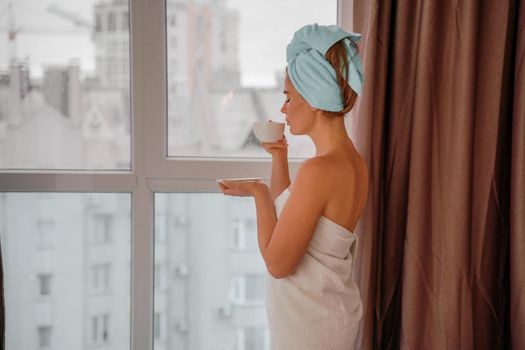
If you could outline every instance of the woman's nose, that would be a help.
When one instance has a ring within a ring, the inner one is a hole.
[[[286,113],[286,109],[287,111],[286,107],[286,103],[283,103],[283,104],[280,111],[282,112],[280,113]]]

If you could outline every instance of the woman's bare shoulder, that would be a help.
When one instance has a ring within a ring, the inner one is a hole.
[[[320,187],[326,188],[326,185],[331,181],[324,176],[332,165],[333,163],[332,161],[324,156],[314,156],[303,161],[298,168],[298,172],[307,172],[316,177],[318,181],[317,181]],[[289,190],[292,191],[293,183],[289,186]]]
[[[359,178],[368,177],[368,171],[366,163],[360,154],[356,152],[345,154],[335,153],[319,156],[322,160],[318,163],[325,171],[324,179],[335,188],[341,188],[340,186],[353,182],[356,177]]]

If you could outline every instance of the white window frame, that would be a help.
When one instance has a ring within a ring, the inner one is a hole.
[[[167,141],[166,122],[167,92],[166,4],[164,0],[130,0],[131,88],[131,139],[131,171],[4,170],[0,170],[0,192],[90,192],[131,193],[132,222],[131,283],[131,350],[144,350],[153,349],[154,288],[153,276],[154,264],[153,248],[154,244],[154,192],[188,192],[219,193],[215,178],[262,176],[271,172],[271,159],[219,158],[194,158],[190,157],[167,158]],[[352,28],[352,0],[337,0],[337,23],[347,28]],[[294,178],[301,158],[289,158],[290,177]]]

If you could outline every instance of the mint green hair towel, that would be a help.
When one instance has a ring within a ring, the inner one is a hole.
[[[313,107],[327,111],[336,112],[343,110],[344,104],[340,87],[339,87],[335,70],[325,57],[326,52],[337,42],[343,39],[346,48],[349,67],[347,83],[357,94],[361,96],[364,79],[362,66],[357,52],[353,44],[362,37],[359,33],[348,32],[335,25],[323,26],[315,23],[303,27],[295,32],[292,40],[288,45],[286,50],[287,58],[287,71],[293,85],[307,102]],[[346,72],[341,72],[344,78],[346,79]]]

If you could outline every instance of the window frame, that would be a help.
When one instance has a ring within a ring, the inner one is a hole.
[[[131,194],[131,301],[130,334],[131,350],[153,349],[154,339],[154,218],[154,194],[158,192],[198,193],[219,193],[215,178],[260,176],[271,173],[271,159],[267,158],[167,157],[167,55],[166,30],[166,0],[129,0],[129,10],[131,82],[130,88],[131,98],[131,170],[84,171],[74,170],[0,170],[0,192],[98,192]],[[353,0],[337,0],[337,23],[347,28],[352,28]],[[290,175],[293,180],[302,158],[289,158]]]

